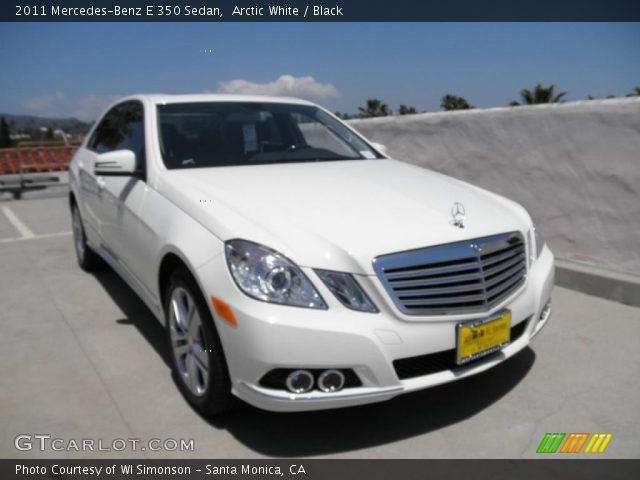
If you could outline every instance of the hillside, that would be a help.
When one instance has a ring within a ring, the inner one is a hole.
[[[52,130],[61,129],[67,133],[74,134],[86,134],[89,130],[92,124],[73,118],[52,118],[24,115],[17,115],[5,113],[0,113],[0,117],[4,117],[10,127],[11,133],[22,133],[33,134],[37,132],[43,127],[49,128]]]

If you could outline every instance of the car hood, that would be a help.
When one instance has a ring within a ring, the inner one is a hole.
[[[222,240],[242,238],[266,245],[281,252],[299,265],[362,274],[373,274],[372,260],[380,255],[512,231],[526,232],[532,222],[523,208],[511,201],[463,182],[429,170],[392,160],[385,159],[226,167],[165,171],[159,181],[158,190]],[[465,228],[452,225],[452,207],[455,202],[463,203],[466,211]]]

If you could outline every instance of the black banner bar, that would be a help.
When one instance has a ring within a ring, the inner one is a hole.
[[[182,478],[191,480],[212,479],[255,479],[314,480],[318,479],[345,480],[364,479],[371,480],[396,478],[404,480],[445,479],[491,479],[518,480],[537,479],[624,480],[635,478],[640,468],[640,460],[603,460],[577,459],[555,460],[298,460],[66,460],[5,460],[0,460],[0,476],[3,480],[14,479],[106,479],[110,480],[133,479],[157,479]]]
[[[236,22],[416,22],[439,21],[568,21],[608,21],[625,22],[640,21],[640,2],[636,0],[505,0],[305,0],[298,1],[286,0],[255,0],[120,0],[115,2],[102,0],[65,0],[55,1],[27,0],[0,3],[0,21],[5,22]]]

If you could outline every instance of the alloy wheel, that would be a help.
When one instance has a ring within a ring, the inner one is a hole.
[[[169,308],[169,322],[171,345],[176,362],[179,376],[191,393],[197,396],[202,396],[206,391],[209,381],[210,370],[209,365],[209,356],[204,341],[204,336],[201,317],[195,302],[190,293],[182,287],[176,287],[171,294]]]

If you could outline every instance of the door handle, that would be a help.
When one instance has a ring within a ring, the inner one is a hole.
[[[101,177],[99,177],[96,179],[97,185],[99,190],[103,190],[105,188],[106,184],[105,180]]]

